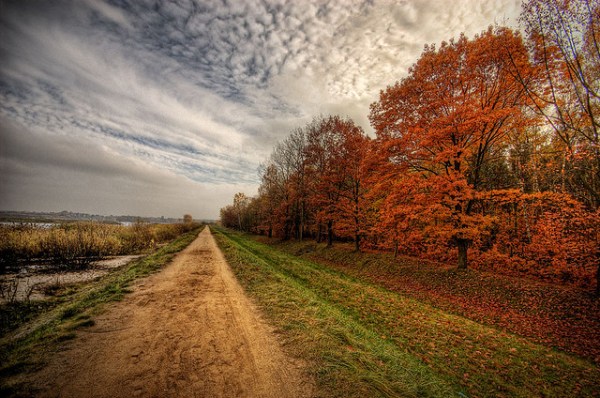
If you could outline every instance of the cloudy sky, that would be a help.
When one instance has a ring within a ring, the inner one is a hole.
[[[470,37],[494,23],[516,26],[521,0],[338,0],[334,1],[282,0],[0,0],[0,210],[76,211],[100,214],[123,214],[178,217],[189,212],[196,218],[217,218],[219,209],[230,202],[235,192],[255,193],[258,185],[257,166],[268,157],[274,144],[287,136],[290,131],[318,115],[337,114],[350,117],[372,134],[367,117],[370,103],[377,100],[379,91],[403,77],[427,43],[440,43],[464,32]]]

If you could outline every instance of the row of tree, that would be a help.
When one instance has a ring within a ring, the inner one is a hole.
[[[529,0],[524,4],[521,19],[525,35],[504,27],[491,28],[470,40],[464,36],[437,46],[429,45],[403,79],[381,91],[379,100],[371,105],[369,117],[377,137],[371,139],[352,120],[336,116],[318,117],[277,145],[260,171],[262,182],[256,197],[236,194],[233,204],[220,210],[223,225],[286,239],[314,238],[318,241],[353,240],[357,251],[366,246],[443,261],[456,261],[459,268],[467,268],[468,261],[475,266],[590,284],[600,276],[600,119],[600,6],[592,0]]]

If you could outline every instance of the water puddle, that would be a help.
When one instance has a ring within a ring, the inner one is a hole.
[[[107,274],[112,270],[123,266],[136,259],[141,257],[141,255],[128,255],[115,257],[91,263],[86,269],[69,271],[59,270],[54,267],[50,267],[46,265],[30,265],[23,267],[17,272],[0,275],[0,303],[13,301],[38,300],[43,300],[48,297],[47,293],[54,289],[76,283],[87,282],[101,277]]]

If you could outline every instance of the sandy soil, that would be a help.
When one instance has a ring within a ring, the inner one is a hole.
[[[96,325],[88,329],[79,331],[77,338],[68,344],[67,348],[54,356],[48,366],[34,376],[32,387],[42,389],[37,396],[50,397],[302,397],[311,395],[311,384],[303,377],[301,365],[284,355],[272,330],[264,322],[235,279],[210,233],[209,228],[205,228],[198,238],[161,272],[138,283],[133,292],[96,319]]]

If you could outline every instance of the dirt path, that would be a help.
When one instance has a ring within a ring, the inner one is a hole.
[[[54,397],[299,397],[311,395],[309,385],[303,379],[300,367],[284,355],[272,332],[246,297],[227,265],[210,232],[206,227],[196,240],[173,260],[166,269],[138,283],[134,292],[97,319],[94,327],[78,332],[78,337],[43,370],[35,376],[33,383],[44,390],[39,396]]]

